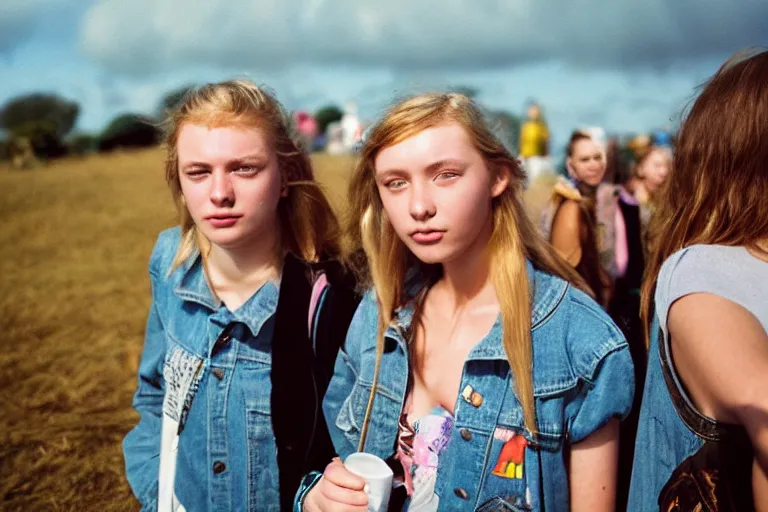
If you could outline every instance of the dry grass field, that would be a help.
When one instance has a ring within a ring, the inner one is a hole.
[[[116,511],[139,509],[124,478],[121,440],[138,419],[129,404],[137,382],[133,362],[142,347],[144,323],[149,305],[149,285],[146,266],[157,233],[175,223],[175,215],[163,178],[162,151],[146,151],[67,160],[33,171],[12,171],[0,168],[0,409],[0,510],[75,510]],[[341,205],[351,160],[320,156],[315,159],[319,176],[335,205]]]
[[[135,363],[143,343],[143,332],[150,296],[146,265],[157,233],[175,223],[175,216],[163,178],[162,151],[153,150],[67,160],[33,171],[12,171],[0,166],[0,400],[0,509],[5,510],[71,510],[118,511],[138,509],[124,476],[121,440],[138,419],[130,404],[136,384]],[[349,158],[315,156],[317,175],[336,208],[343,208],[347,177],[353,163]],[[529,204],[537,208],[541,198],[529,197]],[[532,188],[536,196],[546,193]]]

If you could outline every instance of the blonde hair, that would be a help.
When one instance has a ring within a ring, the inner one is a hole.
[[[503,333],[502,340],[514,379],[514,388],[523,408],[526,428],[533,434],[537,432],[532,378],[531,291],[526,269],[526,258],[530,259],[536,267],[565,279],[586,290],[584,282],[571,266],[556,254],[554,250],[539,234],[535,226],[526,215],[521,196],[526,176],[518,162],[493,133],[478,106],[466,96],[454,93],[446,94],[433,93],[420,95],[406,100],[392,107],[372,130],[364,144],[350,184],[350,201],[348,233],[351,244],[364,249],[369,265],[358,268],[362,281],[375,287],[379,313],[374,381],[362,429],[359,450],[364,448],[378,377],[384,342],[384,333],[392,320],[395,309],[407,302],[404,290],[406,272],[415,259],[394,231],[381,202],[376,185],[374,163],[379,152],[433,126],[448,122],[458,123],[465,129],[477,151],[482,154],[490,172],[499,173],[506,169],[510,174],[510,184],[500,196],[492,199],[493,229],[489,244],[492,258],[491,279],[500,303]],[[428,273],[437,269],[424,266]],[[413,321],[418,322],[418,309]]]
[[[170,112],[165,122],[166,128],[165,144],[167,149],[166,178],[180,216],[182,239],[171,269],[176,269],[198,249],[204,257],[209,244],[196,228],[183,199],[179,177],[179,164],[177,148],[178,137],[182,127],[187,123],[200,124],[212,127],[231,126],[254,127],[262,129],[275,149],[279,167],[289,193],[279,201],[278,210],[281,249],[284,254],[290,252],[307,261],[316,261],[322,257],[337,257],[340,253],[340,230],[338,221],[326,198],[315,181],[309,156],[301,150],[300,139],[288,114],[272,93],[246,80],[235,80],[201,86],[187,93],[180,106]]]

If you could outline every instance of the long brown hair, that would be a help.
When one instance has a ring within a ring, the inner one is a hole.
[[[680,130],[674,161],[674,170],[661,188],[656,210],[650,224],[652,251],[642,289],[641,314],[646,330],[646,344],[649,339],[656,283],[662,263],[677,250],[696,244],[714,244],[749,247],[758,250],[756,243],[768,236],[768,51],[737,54],[729,59],[709,81],[693,104]]]
[[[368,264],[361,267],[363,280],[375,288],[379,312],[376,361],[374,379],[361,435],[359,449],[363,450],[377,384],[385,331],[392,319],[395,309],[408,301],[404,291],[405,277],[409,264],[416,259],[396,234],[383,207],[376,185],[374,163],[379,152],[436,125],[448,122],[457,123],[465,129],[477,151],[481,153],[490,172],[510,172],[510,185],[492,204],[493,229],[489,244],[491,253],[491,279],[500,304],[504,346],[514,379],[514,387],[523,409],[526,429],[536,434],[536,423],[532,376],[531,313],[531,292],[526,270],[526,258],[530,259],[536,267],[566,279],[586,290],[586,286],[576,272],[544,240],[526,215],[521,197],[526,176],[518,162],[493,133],[478,106],[465,95],[432,93],[416,96],[396,104],[370,132],[364,144],[350,184],[350,201],[348,231],[352,246],[364,249]]]
[[[334,257],[340,256],[340,225],[326,198],[315,180],[309,156],[301,150],[300,139],[288,114],[272,93],[246,80],[234,80],[204,85],[188,93],[179,107],[169,113],[165,123],[166,127],[165,145],[167,149],[166,178],[179,213],[182,232],[182,239],[171,269],[178,267],[199,248],[204,258],[208,244],[196,228],[183,200],[179,178],[177,143],[182,126],[188,123],[200,124],[212,127],[227,126],[257,127],[265,131],[276,152],[279,167],[288,190],[287,197],[281,198],[278,207],[281,253],[291,252],[307,261],[317,261],[321,256]]]

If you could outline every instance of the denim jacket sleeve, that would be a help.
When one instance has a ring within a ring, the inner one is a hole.
[[[139,422],[127,435],[123,443],[127,479],[136,497],[140,501],[143,510],[153,511],[157,508],[159,463],[162,416],[162,407],[165,389],[162,371],[166,352],[165,339],[165,331],[158,309],[156,289],[158,280],[162,278],[161,272],[157,267],[157,246],[150,262],[150,275],[153,291],[153,299],[147,322],[144,347],[138,370],[138,388],[133,399],[133,406],[140,416]]]
[[[603,311],[597,311],[596,307],[590,311],[578,310],[581,326],[571,324],[570,337],[571,363],[577,378],[581,383],[575,395],[566,406],[567,426],[571,442],[575,443],[580,442],[605,425],[614,417],[622,419],[630,412],[634,395],[634,368],[627,342],[621,332]]]

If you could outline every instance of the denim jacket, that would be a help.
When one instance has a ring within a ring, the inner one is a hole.
[[[168,274],[181,239],[179,227],[161,233],[148,264],[152,287],[152,303],[147,324],[144,349],[139,368],[139,383],[133,403],[141,419],[124,440],[127,479],[144,510],[242,510],[279,511],[287,496],[289,508],[301,473],[322,467],[334,453],[320,414],[320,401],[331,372],[332,359],[327,365],[325,383],[313,377],[306,386],[307,379],[290,378],[290,371],[315,370],[310,340],[278,340],[291,343],[287,371],[277,371],[273,341],[282,318],[301,327],[296,317],[302,317],[307,330],[307,309],[293,314],[293,300],[286,300],[288,311],[281,316],[277,310],[283,307],[283,295],[295,295],[289,283],[299,282],[304,263],[295,264],[296,258],[286,260],[280,285],[269,281],[233,313],[211,294],[198,254]],[[292,418],[312,434],[312,439],[299,439],[296,450],[291,444],[302,434],[301,427],[275,431],[276,416]],[[292,380],[293,388],[282,393],[286,404],[273,404],[273,384],[278,373],[281,381]],[[343,318],[343,305],[337,299],[333,318],[324,318],[323,326]],[[297,473],[293,489],[281,496],[284,477]],[[320,338],[326,351],[333,350],[328,338]],[[308,462],[312,459],[322,459],[322,466]],[[278,454],[281,438],[286,449]],[[306,331],[290,329],[282,335]],[[348,311],[351,318],[356,301]],[[291,408],[302,404],[300,412]],[[339,339],[344,340],[345,328]]]
[[[635,512],[647,512],[661,510],[661,503],[676,502],[679,510],[754,511],[751,478],[753,451],[749,438],[743,427],[719,422],[704,415],[695,407],[675,369],[671,356],[671,343],[659,327],[659,317],[654,317],[649,355],[648,372],[642,401],[631,483],[628,510]]]
[[[449,443],[440,456],[436,487],[441,511],[490,510],[529,510],[564,511],[570,508],[566,454],[569,444],[581,441],[603,426],[613,417],[623,418],[630,409],[633,397],[633,367],[627,344],[620,331],[593,300],[561,279],[534,268],[529,261],[528,274],[532,287],[533,376],[538,432],[535,437],[524,426],[522,408],[513,391],[513,379],[501,340],[501,325],[499,317],[488,335],[472,349],[465,363]],[[325,397],[323,408],[335,448],[342,458],[356,451],[373,377],[376,351],[375,344],[378,313],[374,293],[369,293],[362,301],[351,324],[344,349],[339,353],[333,378]],[[411,324],[412,307],[399,309],[396,318],[385,333],[385,345],[365,450],[386,459],[394,454],[400,416],[406,396],[409,371],[408,347],[404,334]],[[524,436],[527,445],[511,474],[499,468],[509,468],[505,447],[511,433]]]

